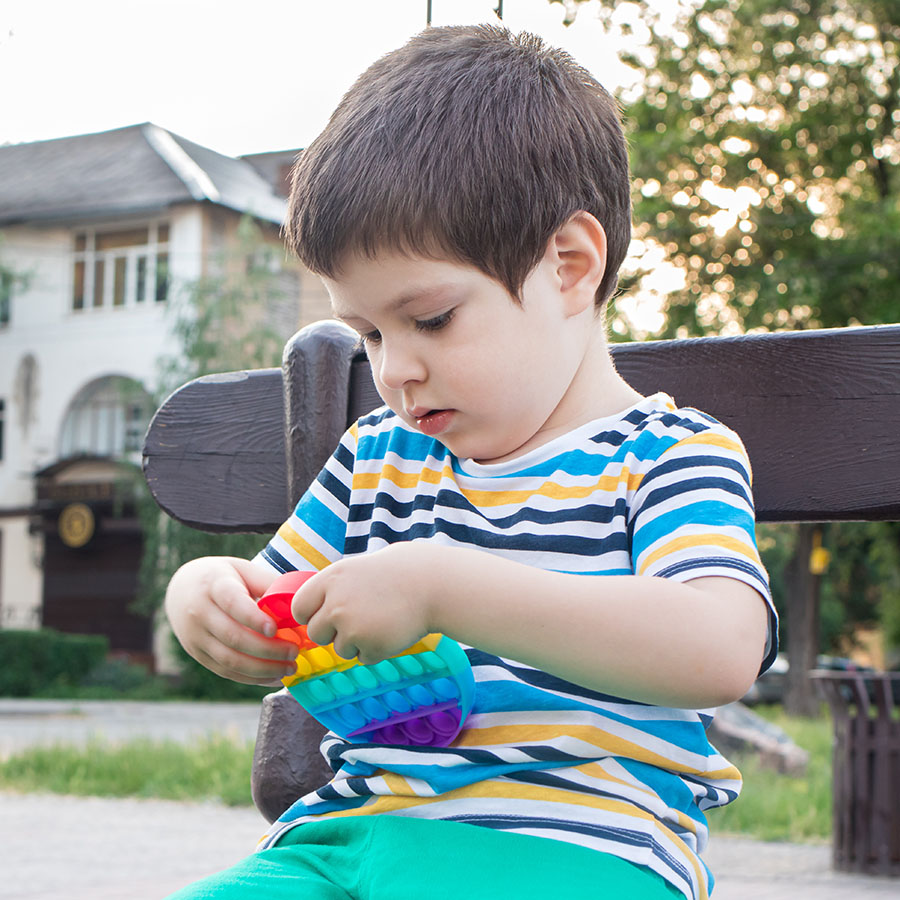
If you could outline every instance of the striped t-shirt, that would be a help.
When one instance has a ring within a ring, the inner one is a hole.
[[[409,427],[388,409],[380,409],[352,426],[293,514],[257,558],[279,571],[320,569],[343,556],[371,552],[397,541],[426,540],[450,546],[470,546],[542,569],[592,576],[637,574],[683,580],[712,575],[736,578],[758,589],[772,610],[767,578],[756,549],[748,457],[738,437],[717,421],[693,409],[677,409],[669,396],[660,394],[644,399],[620,415],[596,420],[510,461],[486,465],[455,457],[444,445]],[[271,847],[292,827],[325,816],[386,814],[450,820],[573,842],[652,868],[690,898],[706,898],[712,880],[699,855],[708,840],[704,810],[731,802],[740,791],[741,774],[710,745],[706,732],[712,712],[657,707],[592,691],[521,663],[465,647],[477,680],[474,707],[464,729],[449,748],[353,744],[328,733],[321,747],[336,774],[330,783],[297,801],[274,825],[260,846]],[[770,645],[764,668],[775,654]]]

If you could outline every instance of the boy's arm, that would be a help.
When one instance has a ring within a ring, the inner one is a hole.
[[[294,673],[295,645],[273,637],[275,629],[271,618],[259,609],[254,599],[262,595],[278,574],[274,571],[249,561],[230,557],[203,557],[185,564],[173,576],[167,588],[165,609],[174,633],[187,652],[205,667],[226,678],[247,684],[278,685],[281,677]]]
[[[583,576],[540,570],[475,549],[450,548],[423,542],[394,544],[374,554],[344,559],[319,573],[296,594],[293,609],[298,622],[308,620],[310,637],[323,644],[335,639],[337,652],[369,662],[400,651],[426,633],[437,631],[491,653],[520,661],[596,691],[663,706],[706,708],[740,699],[757,676],[765,649],[768,620],[767,605],[756,589],[728,577],[706,577],[683,583],[651,576]]]

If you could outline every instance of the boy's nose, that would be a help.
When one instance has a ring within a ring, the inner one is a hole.
[[[388,388],[398,391],[411,382],[419,382],[425,379],[426,370],[423,359],[411,348],[401,345],[395,342],[390,345],[385,340],[379,349],[381,357],[379,363],[378,372],[382,383]]]

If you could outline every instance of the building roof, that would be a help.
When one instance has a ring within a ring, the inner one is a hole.
[[[239,158],[253,166],[273,187],[276,192],[281,196],[287,197],[290,187],[290,178],[293,165],[300,153],[299,149],[277,151],[243,155]]]
[[[109,131],[37,142],[0,146],[0,225],[115,217],[130,214],[148,214],[184,202],[210,202],[281,225],[285,214],[286,204],[258,168],[243,160],[229,157],[184,139],[150,122]]]

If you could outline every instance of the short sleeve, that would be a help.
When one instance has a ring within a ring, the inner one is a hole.
[[[684,582],[698,577],[715,576],[735,578],[753,587],[762,595],[769,609],[769,639],[762,670],[770,666],[777,649],[777,621],[767,575],[757,549],[750,463],[740,438],[733,431],[710,419],[709,426],[675,442],[656,458],[645,472],[633,497],[630,511],[629,534],[633,569],[636,574],[668,578]]]
[[[339,559],[343,554],[349,511],[353,472],[357,445],[357,426],[353,425],[343,436],[336,449],[315,480],[300,499],[290,517],[278,530],[254,560],[281,573],[294,570],[307,571],[320,570]]]

